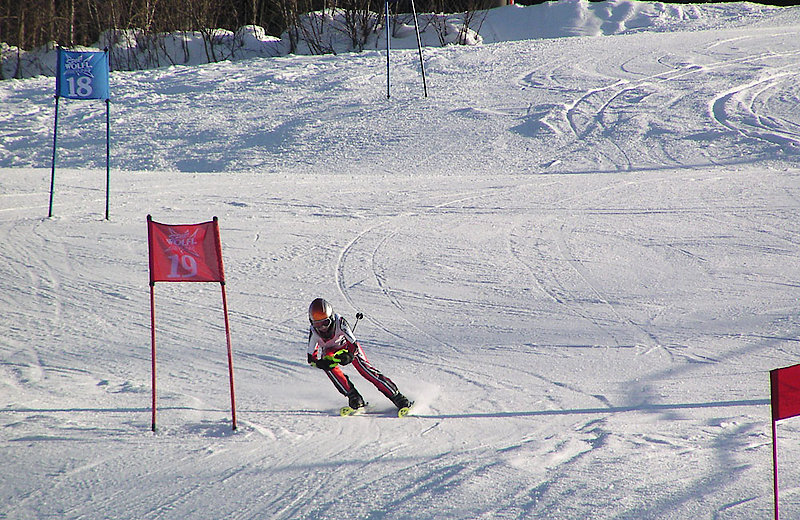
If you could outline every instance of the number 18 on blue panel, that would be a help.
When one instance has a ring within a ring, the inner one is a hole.
[[[94,52],[69,51],[58,48],[58,63],[56,79],[56,96],[74,99],[109,99],[109,68],[108,55],[105,51]]]

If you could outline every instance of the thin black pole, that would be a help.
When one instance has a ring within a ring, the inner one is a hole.
[[[415,7],[414,0],[411,0],[412,11],[414,19],[414,23],[418,45],[419,56],[423,85],[424,95],[427,99],[427,89],[424,64],[421,46],[421,39],[420,34]]]
[[[110,178],[110,99],[105,99],[106,107],[106,128],[107,132],[106,147],[106,152],[107,156],[106,161],[106,209],[105,218],[109,221]]]
[[[51,168],[51,180],[50,197],[48,218],[52,217],[53,201],[55,170],[56,159],[57,139],[58,120],[59,102],[59,95],[55,94],[55,115],[54,122],[53,145]]]
[[[391,98],[390,97],[390,56],[389,58],[390,50],[390,30],[389,7],[389,0],[386,0],[385,5],[385,23],[386,27],[387,51],[386,61],[387,81],[387,99]]]

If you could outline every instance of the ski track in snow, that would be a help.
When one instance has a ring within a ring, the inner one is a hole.
[[[686,16],[752,17],[758,21],[698,30],[506,42],[469,48],[425,48],[430,97],[423,100],[414,49],[392,54],[393,98],[386,101],[381,53],[255,60],[114,74],[111,221],[103,221],[103,138],[93,125],[105,115],[99,104],[64,103],[53,218],[46,218],[52,136],[52,77],[0,83],[0,397],[0,453],[6,470],[0,480],[1,518],[459,519],[464,518],[707,518],[748,520],[771,514],[768,370],[797,362],[800,235],[798,42],[796,10],[768,11],[744,3],[671,7]],[[149,432],[150,331],[145,215],[179,224],[220,218],[233,339],[240,430],[231,432],[222,313],[216,284],[163,284],[155,286],[159,361],[158,432]],[[356,332],[371,361],[417,401],[414,417],[398,420],[390,403],[350,368],[345,368],[372,406],[369,414],[341,419],[342,398],[320,372],[305,365],[306,307],[314,296],[328,297],[343,315],[365,312]],[[780,425],[784,516],[797,517],[798,429],[790,420]],[[591,4],[613,23],[634,23],[621,4]]]

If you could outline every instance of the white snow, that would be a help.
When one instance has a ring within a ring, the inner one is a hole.
[[[0,519],[221,519],[767,519],[773,512],[768,370],[799,363],[800,298],[800,8],[770,8],[753,4],[566,3],[489,11],[481,45],[424,48],[429,97],[423,98],[416,48],[392,51],[392,99],[385,97],[385,53],[377,50],[342,55],[263,58],[112,74],[111,220],[105,222],[105,103],[62,100],[53,218],[47,218],[54,109],[52,76],[0,82]],[[239,429],[231,432],[223,315],[218,284],[156,284],[159,430],[150,432],[150,319],[145,215],[164,223],[192,223],[219,216],[231,319]],[[345,402],[322,373],[305,365],[306,307],[315,296],[327,297],[344,315],[365,314],[356,331],[371,361],[418,402],[416,418],[396,419],[389,402],[349,367],[351,379],[374,406],[372,413],[343,419],[336,412]],[[800,419],[778,423],[783,519],[800,517]],[[622,28],[614,34],[586,13]]]

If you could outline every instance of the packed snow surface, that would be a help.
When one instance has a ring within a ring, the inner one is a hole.
[[[739,4],[681,5],[685,26],[658,27],[619,19],[625,30],[585,32],[587,13],[640,4],[569,2],[545,33],[522,38],[521,13],[553,14],[559,5],[494,9],[484,21],[485,41],[475,46],[426,47],[423,51],[429,96],[424,98],[416,48],[391,52],[392,97],[386,98],[385,52],[252,59],[111,74],[111,219],[105,220],[105,103],[61,100],[53,217],[48,218],[54,112],[52,76],[0,83],[0,519],[128,519],[739,519],[769,518],[773,509],[769,370],[800,362],[800,10]],[[239,429],[232,431],[223,315],[219,284],[155,284],[158,354],[158,430],[150,430],[150,313],[146,215],[160,222],[182,224],[220,218],[232,336]],[[346,403],[322,372],[305,364],[308,303],[322,295],[353,323],[356,311],[365,313],[355,332],[371,361],[417,402],[415,417],[397,419],[392,404],[349,367],[345,370],[373,407],[365,415],[341,418],[336,411]],[[778,422],[782,518],[800,517],[800,418]],[[498,38],[499,28],[513,23],[516,37]]]

